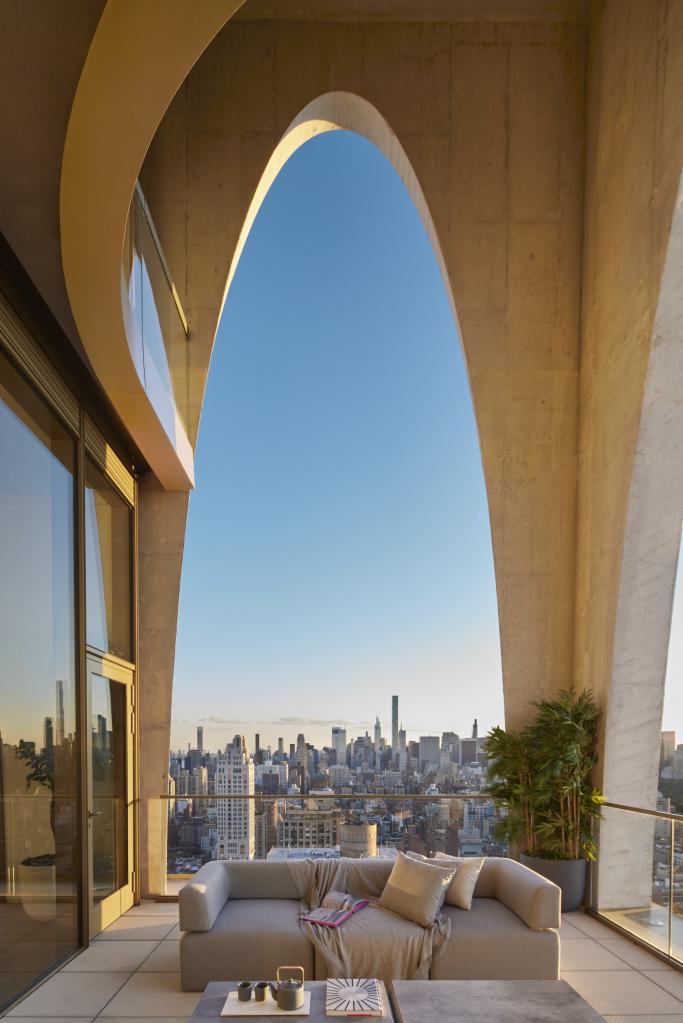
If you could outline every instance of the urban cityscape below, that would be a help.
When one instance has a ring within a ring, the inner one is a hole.
[[[283,736],[277,740],[277,749],[262,745],[257,733],[251,751],[245,737],[237,734],[221,753],[205,750],[203,725],[197,727],[196,747],[170,754],[168,874],[194,874],[208,860],[352,855],[394,855],[396,850],[415,851],[428,855],[439,850],[454,855],[507,855],[507,847],[494,839],[494,825],[499,811],[485,794],[486,762],[476,719],[467,737],[452,731],[408,740],[399,716],[399,697],[394,695],[391,706],[391,735],[385,736],[378,716],[372,733],[352,737],[343,726],[332,726],[329,744],[317,749],[300,731],[293,743]]]

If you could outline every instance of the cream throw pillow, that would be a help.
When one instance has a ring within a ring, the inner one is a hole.
[[[441,852],[436,852],[433,860],[416,853],[408,852],[408,856],[432,866],[451,864],[455,869],[455,873],[445,897],[445,903],[467,911],[471,910],[472,900],[478,877],[484,862],[484,857],[453,857]]]
[[[428,863],[422,863],[399,852],[396,860],[379,901],[378,905],[425,927],[432,925],[442,906],[446,892],[455,872],[455,867],[450,865],[442,867]]]

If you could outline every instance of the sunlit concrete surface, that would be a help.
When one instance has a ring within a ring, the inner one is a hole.
[[[91,1023],[96,1019],[134,1023],[187,1023],[201,995],[197,993],[183,993],[180,988],[178,949],[178,903],[142,903],[105,930],[91,945],[6,1014],[27,1023],[58,1019],[65,1023]],[[683,1023],[683,974],[581,911],[564,915],[561,931],[562,976],[607,1020],[616,1023],[651,1023],[659,1019],[674,1023]]]

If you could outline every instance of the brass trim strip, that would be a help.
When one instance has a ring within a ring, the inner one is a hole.
[[[104,437],[86,414],[85,421],[85,443],[88,454],[131,506],[135,507],[135,482],[134,477],[129,471],[116,453],[106,441]]]
[[[622,804],[604,800],[601,804],[601,806],[658,818],[663,819],[671,820],[679,822],[683,822],[683,814],[679,814],[663,811],[654,810]]]
[[[35,388],[60,418],[71,430],[75,435],[80,431],[79,405],[77,400],[63,382],[48,360],[43,354],[27,329],[0,294],[0,344],[16,361]]]

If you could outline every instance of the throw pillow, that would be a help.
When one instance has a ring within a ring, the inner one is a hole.
[[[466,910],[471,910],[473,896],[478,877],[484,862],[484,857],[453,857],[438,851],[435,855],[435,861],[444,866],[448,864],[455,866],[455,874],[446,894],[445,903]]]
[[[433,859],[429,859],[421,854],[414,852],[407,852],[407,856],[433,866],[437,865],[435,861],[439,860],[442,864],[451,863],[456,866],[456,871],[445,897],[445,903],[469,911],[471,907],[473,895],[478,877],[485,858],[455,857],[440,852],[436,852]]]
[[[442,906],[446,892],[455,872],[455,867],[450,865],[442,867],[428,863],[422,863],[399,852],[379,901],[379,906],[396,913],[425,927],[432,925]]]

